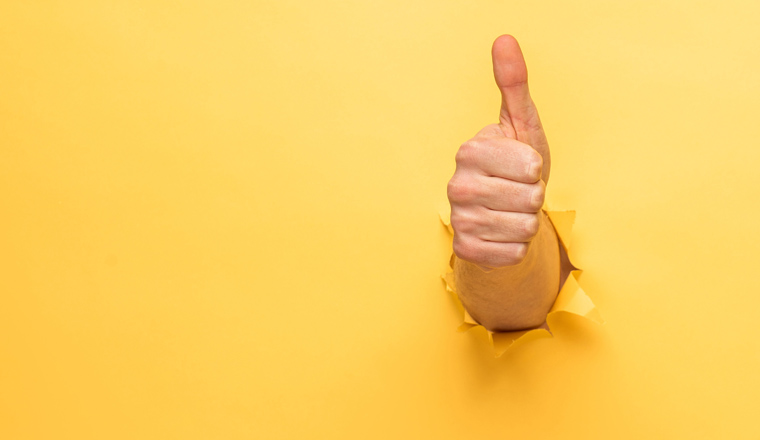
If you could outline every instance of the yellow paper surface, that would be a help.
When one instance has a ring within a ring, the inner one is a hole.
[[[549,439],[757,439],[760,354],[758,257],[760,100],[760,3],[748,1],[370,1],[255,0],[251,1],[0,1],[0,439]],[[569,256],[582,271],[577,281],[605,317],[604,326],[570,313],[554,313],[548,322],[554,333],[533,332],[496,359],[482,327],[459,333],[463,315],[441,286],[440,273],[451,257],[451,238],[438,218],[459,145],[497,117],[500,99],[492,77],[490,43],[503,32],[519,39],[529,67],[531,89],[551,146],[552,169],[546,200],[555,212],[577,210]]]

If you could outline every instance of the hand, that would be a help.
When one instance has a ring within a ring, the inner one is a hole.
[[[541,209],[549,176],[551,163],[548,143],[535,106],[529,94],[526,65],[518,43],[512,36],[504,35],[495,40],[492,49],[494,76],[502,95],[499,123],[486,126],[471,139],[462,144],[456,155],[456,170],[448,185],[447,191],[451,207],[451,224],[454,230],[453,248],[457,257],[485,268],[496,268],[521,264],[529,246],[544,221]]]

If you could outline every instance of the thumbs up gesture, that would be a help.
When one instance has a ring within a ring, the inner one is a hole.
[[[492,50],[494,76],[502,97],[498,123],[486,126],[472,138],[462,144],[456,155],[456,171],[448,183],[447,192],[451,207],[451,224],[454,230],[453,249],[458,258],[471,262],[483,268],[496,268],[519,265],[528,254],[529,246],[544,222],[541,211],[549,178],[551,162],[548,143],[536,108],[529,94],[526,65],[519,45],[512,36],[504,35],[495,40]]]

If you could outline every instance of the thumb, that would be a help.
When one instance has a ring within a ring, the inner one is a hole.
[[[543,177],[544,183],[548,182],[550,162],[548,143],[545,136],[537,110],[529,93],[527,69],[522,52],[516,39],[510,35],[502,35],[495,40],[492,47],[492,53],[494,76],[502,97],[500,113],[500,125],[505,135],[529,144],[541,154],[544,160]]]

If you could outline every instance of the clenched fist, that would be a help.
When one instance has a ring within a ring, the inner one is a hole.
[[[483,268],[496,268],[518,265],[525,259],[532,241],[544,223],[548,223],[541,211],[549,177],[551,163],[548,144],[536,109],[528,91],[527,70],[519,45],[513,37],[504,34],[493,43],[492,52],[494,76],[502,98],[498,124],[487,125],[471,139],[463,143],[456,154],[456,170],[448,185],[447,192],[451,207],[451,224],[455,232],[453,246],[457,258],[471,262]]]

